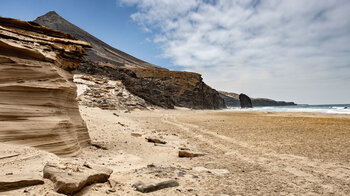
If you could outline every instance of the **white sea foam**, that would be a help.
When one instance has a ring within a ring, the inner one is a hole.
[[[274,106],[260,107],[248,108],[242,109],[238,107],[232,107],[228,108],[228,110],[249,111],[269,111],[288,112],[306,112],[323,113],[344,114],[350,114],[350,105],[333,105],[335,106],[329,105],[322,105],[318,106],[306,105],[298,105],[296,106]]]

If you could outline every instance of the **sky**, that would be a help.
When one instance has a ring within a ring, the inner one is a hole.
[[[54,10],[64,18],[114,47],[151,63],[174,70],[190,71],[200,73],[207,84],[218,90],[240,93],[244,93],[252,97],[265,97],[278,100],[291,101],[302,104],[335,104],[350,103],[350,0],[206,0],[47,0],[0,0],[0,15],[25,20],[33,20],[49,11]]]

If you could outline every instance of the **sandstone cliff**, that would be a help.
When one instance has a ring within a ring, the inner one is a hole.
[[[84,74],[92,74],[96,76],[107,77],[114,80],[121,80],[123,84],[128,91],[146,101],[147,103],[165,108],[173,108],[176,106],[200,109],[217,109],[226,107],[223,100],[219,95],[218,92],[204,83],[200,75],[195,73],[171,71],[151,64],[143,61],[125,53],[110,46],[83,30],[64,19],[55,12],[52,11],[36,19],[35,22],[63,32],[71,34],[82,40],[92,43],[92,49],[88,52],[84,63],[79,67],[79,71]],[[115,108],[115,104],[109,104],[103,108]],[[115,102],[120,101],[116,96]]]
[[[0,141],[27,145],[32,146],[52,152],[59,155],[73,155],[79,152],[80,148],[89,144],[90,140],[86,126],[80,115],[76,99],[76,88],[70,71],[78,68],[81,58],[85,52],[85,47],[90,47],[89,43],[77,40],[71,35],[50,29],[33,22],[26,22],[14,19],[0,17],[0,129]]]
[[[252,106],[284,106],[297,105],[293,102],[277,101],[271,99],[263,98],[252,98],[250,97],[252,102]],[[220,95],[224,100],[227,107],[239,107],[240,105],[239,94],[226,92],[222,91],[219,91]]]

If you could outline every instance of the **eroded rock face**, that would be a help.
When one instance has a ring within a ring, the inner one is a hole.
[[[101,66],[94,62],[85,59],[85,61],[79,69],[82,73],[107,77],[113,80],[120,80],[129,92],[141,98],[150,104],[170,109],[174,108],[174,106],[191,108],[196,109],[216,109],[225,108],[224,100],[220,97],[218,92],[204,83],[200,74],[188,72],[173,71],[158,69],[126,68],[107,66]]]
[[[74,81],[78,88],[78,101],[80,105],[84,105],[90,107],[98,107],[102,109],[120,110],[147,109],[149,105],[146,101],[134,95],[127,90],[121,81],[110,80],[105,77],[98,77],[79,74],[74,74]]]
[[[87,145],[90,141],[86,126],[80,115],[76,100],[76,87],[73,81],[73,77],[70,71],[78,68],[82,56],[85,52],[85,47],[89,47],[89,43],[77,40],[73,36],[44,27],[32,22],[26,22],[14,19],[0,17],[0,142],[6,142],[17,143],[40,148],[59,155],[73,155],[78,152],[81,147]]]

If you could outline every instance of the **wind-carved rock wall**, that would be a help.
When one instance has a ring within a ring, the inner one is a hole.
[[[69,156],[77,154],[82,146],[87,146],[90,142],[90,138],[85,124],[80,115],[76,98],[76,87],[73,81],[73,76],[70,71],[77,69],[80,63],[81,58],[85,53],[85,48],[90,46],[90,44],[76,39],[71,35],[59,32],[37,24],[32,22],[26,22],[14,19],[0,17],[0,142],[5,142],[21,144],[36,147],[56,154]]]

